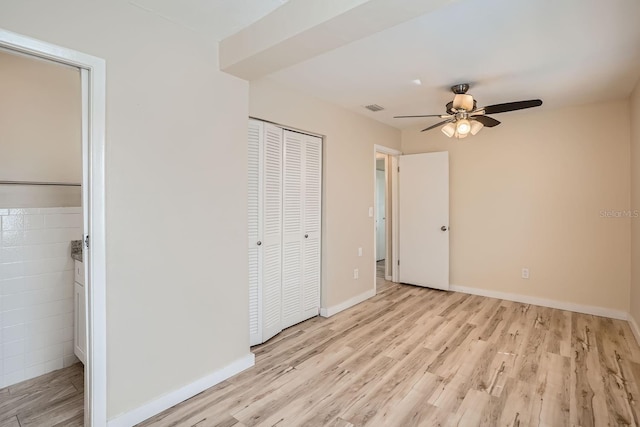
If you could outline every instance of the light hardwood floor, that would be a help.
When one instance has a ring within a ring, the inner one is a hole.
[[[640,351],[627,322],[487,298],[387,283],[377,296],[329,319],[315,318],[290,328],[263,345],[252,348],[256,355],[256,366],[144,422],[142,426],[335,426],[521,426],[614,426],[639,425]],[[20,406],[30,414],[31,425],[53,425],[52,410],[46,408],[46,401],[58,395],[64,401],[64,391],[38,396],[33,382],[28,386],[21,385],[26,400],[4,400],[11,389],[0,390],[0,419],[14,419],[14,424],[0,424],[15,427],[20,418]],[[47,381],[52,389],[62,383],[51,377]]]
[[[83,366],[80,362],[68,367],[0,390],[0,427],[46,427],[50,426],[69,427],[82,427],[84,414],[83,407],[84,381]]]
[[[256,355],[256,366],[145,422],[143,426],[383,426],[446,426],[607,426],[638,425],[640,350],[626,322],[476,296],[391,284],[374,298],[329,319],[315,318],[288,329],[270,341],[253,349]]]

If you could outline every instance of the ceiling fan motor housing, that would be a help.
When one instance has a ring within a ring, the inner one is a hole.
[[[469,89],[469,84],[458,84],[451,87],[452,92],[457,95],[460,94],[466,94],[466,93]]]

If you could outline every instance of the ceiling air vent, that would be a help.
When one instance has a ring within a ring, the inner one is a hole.
[[[377,112],[385,109],[381,106],[376,104],[372,104],[370,105],[366,105],[365,108],[373,112]]]

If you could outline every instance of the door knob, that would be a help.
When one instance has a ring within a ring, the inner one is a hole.
[[[443,226],[439,229],[441,229],[441,231],[446,231],[449,229],[445,226]]]
[[[310,235],[306,234],[304,236],[305,238],[309,238],[307,237]]]
[[[259,240],[257,243],[258,246],[261,246],[262,244],[261,240],[260,242]]]

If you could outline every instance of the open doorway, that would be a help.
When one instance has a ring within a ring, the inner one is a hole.
[[[376,145],[374,149],[374,235],[375,273],[375,288],[378,293],[389,287],[394,277],[397,249],[397,232],[394,220],[394,198],[394,187],[397,174],[393,168],[397,168],[397,156],[401,154],[399,151]]]
[[[387,249],[386,226],[386,203],[387,183],[386,174],[388,155],[381,153],[376,153],[376,214],[375,218],[376,234],[376,277],[384,279],[387,277],[386,272]]]
[[[10,395],[4,400],[3,412],[21,425],[46,423],[47,412],[61,404],[72,409],[61,413],[59,421],[67,425],[75,425],[84,421],[84,371],[86,348],[86,308],[84,270],[82,266],[83,215],[82,184],[83,172],[82,149],[82,84],[80,68],[6,49],[0,49],[0,156],[0,247],[0,281],[6,285],[1,287],[0,325],[3,350],[0,354],[0,388]],[[64,399],[59,402],[57,397],[63,389]],[[29,399],[36,392],[41,398]]]
[[[2,423],[21,425],[15,408],[41,403],[49,399],[37,393],[38,384],[42,383],[45,391],[57,382],[51,375],[74,366],[79,368],[68,372],[69,386],[57,398],[76,389],[76,393],[62,403],[78,408],[61,422],[66,425],[106,426],[106,328],[104,136],[105,132],[105,63],[102,59],[0,29],[0,48],[4,53],[24,60],[71,73],[75,91],[71,115],[76,116],[70,138],[75,140],[75,154],[45,144],[53,142],[45,134],[39,142],[33,133],[42,124],[28,118],[21,129],[32,142],[41,143],[41,151],[54,150],[40,158],[41,165],[23,164],[19,169],[3,168],[3,172],[12,172],[12,176],[2,176],[2,198],[7,207],[1,208],[3,230],[8,234],[0,240],[16,250],[2,250],[7,266],[0,269],[16,278],[12,288],[2,287],[2,292],[12,292],[13,298],[3,298],[3,309],[11,307],[12,315],[0,315],[2,323],[13,322],[13,329],[2,328],[3,351],[10,340],[11,361],[3,360],[0,378],[4,386],[15,387],[16,395],[23,391],[28,396],[15,407],[13,416],[5,411],[9,402],[4,401]],[[35,409],[24,414],[26,424],[46,424],[54,411],[39,411]],[[32,81],[35,97],[41,91],[61,89],[57,84],[44,84],[45,78],[41,76]],[[87,311],[78,315],[86,322],[86,334],[75,328],[76,303]],[[24,102],[28,116],[28,106],[41,106],[37,100],[20,98],[21,92],[15,92],[13,101],[17,104]],[[83,264],[76,270],[71,254],[73,246],[82,248]],[[4,137],[2,143],[8,155],[25,148],[19,143],[11,148]],[[84,351],[76,353],[74,336],[86,338]],[[46,119],[55,122],[60,119],[55,101]],[[76,158],[76,164],[49,169],[52,165],[64,162],[68,156]],[[78,281],[86,290],[84,296],[73,295]],[[64,167],[73,168],[73,175],[64,176]],[[76,357],[85,358],[84,368],[75,362]],[[0,394],[11,397],[13,393],[5,387]],[[39,305],[44,309],[40,317],[34,307]],[[43,280],[48,273],[53,281]],[[53,295],[53,291],[61,291],[59,296]],[[8,307],[4,301],[10,301],[13,306]]]

